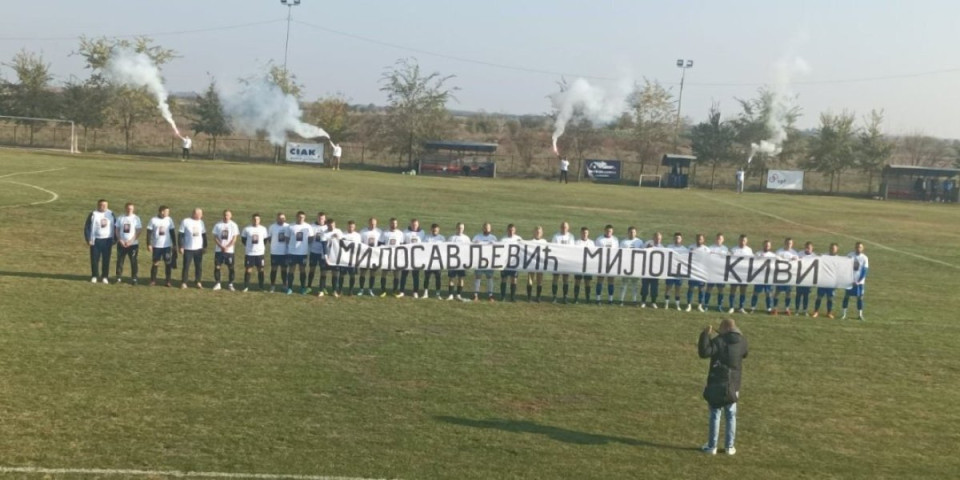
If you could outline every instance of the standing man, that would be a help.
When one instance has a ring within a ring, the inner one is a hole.
[[[264,258],[266,251],[265,245],[269,240],[269,232],[266,227],[261,225],[261,216],[256,212],[252,217],[252,224],[245,227],[241,235],[241,239],[245,247],[245,256],[244,263],[245,267],[244,286],[243,292],[249,291],[249,283],[252,270],[256,267],[258,274],[258,282],[260,291],[264,291]]]
[[[560,274],[554,273],[552,276],[552,289],[553,303],[557,303],[558,285],[558,279],[562,279],[562,303],[566,304],[569,291],[569,274]],[[574,245],[575,239],[572,233],[570,233],[570,226],[567,221],[563,221],[560,226],[560,230],[553,237],[551,243],[559,245]]]
[[[650,305],[654,309],[658,308],[657,304],[657,300],[659,292],[659,278],[643,278],[641,281],[641,308],[645,308],[647,304],[648,295],[651,300]],[[655,232],[653,238],[645,244],[645,248],[649,249],[654,248],[663,248],[662,241],[662,232]]]
[[[607,250],[607,255],[611,254],[610,250],[619,248],[619,241],[615,235],[613,226],[608,224],[604,229],[604,233],[596,239],[595,243],[598,248],[602,248]],[[602,299],[603,286],[605,278],[607,283],[608,303],[612,306],[615,288],[615,276],[598,275],[596,286],[596,303],[600,306]]]
[[[322,241],[325,243],[332,241],[336,242],[343,238],[343,232],[338,228],[337,228],[335,219],[328,219],[326,223],[327,228]],[[339,268],[332,269],[331,282],[331,286],[334,291],[334,297],[339,299],[340,295],[336,290],[338,284],[341,284],[343,269]],[[317,296],[322,297],[324,296],[324,292],[321,290]]]
[[[738,194],[743,193],[744,190],[745,172],[743,168],[739,168],[735,173],[736,185],[736,191]]]
[[[222,220],[215,224],[212,231],[215,242],[215,263],[214,278],[215,282],[213,290],[221,290],[221,267],[225,264],[228,270],[228,291],[235,291],[234,283],[235,277],[235,244],[240,232],[237,224],[232,219],[232,212],[229,210],[224,210]]]
[[[568,178],[570,162],[568,161],[566,157],[560,157],[560,183],[568,184]]]
[[[398,222],[396,218],[390,218],[388,225],[388,230],[384,231],[379,243],[387,247],[392,247],[402,245],[404,241],[404,234],[398,227]],[[390,272],[392,281],[392,294],[397,298],[403,297],[403,292],[399,290],[399,280],[402,275],[398,270],[394,269]],[[380,280],[381,292],[380,297],[386,297],[387,293],[386,288],[387,272],[383,272]]]
[[[629,286],[632,286],[633,294],[633,303],[637,305],[639,290],[639,279],[636,277],[623,277],[621,286],[620,305],[624,307],[625,301],[625,297]],[[620,249],[631,249],[642,248],[644,242],[637,237],[637,228],[633,226],[629,226],[627,232],[627,237],[620,241]]]
[[[774,307],[773,299],[774,295],[772,285],[766,284],[767,285],[756,284],[754,288],[750,304],[751,308],[750,313],[754,313],[758,300],[759,294],[763,293],[765,296],[765,304],[767,313],[775,315],[776,311]],[[762,244],[762,251],[756,253],[756,257],[773,259],[777,258],[777,254],[772,251],[772,243],[768,240],[764,240]]]
[[[795,307],[797,314],[802,311],[804,316],[808,316],[809,299],[812,287],[806,286],[796,286]],[[806,242],[802,251],[798,253],[798,259],[810,258],[811,259],[817,256],[814,252],[814,246],[811,241]]]
[[[158,215],[150,220],[147,229],[148,250],[152,255],[152,264],[150,278],[150,286],[155,286],[158,269],[161,262],[165,264],[165,281],[167,287],[171,287],[171,274],[173,263],[173,250],[177,249],[176,226],[173,219],[169,217],[170,209],[162,204],[158,209]]]
[[[447,300],[459,300],[463,301],[462,294],[464,286],[464,281],[466,273],[462,268],[457,270],[450,270],[448,273],[448,295]],[[464,234],[465,226],[462,222],[458,222],[455,227],[455,233],[449,237],[448,242],[457,244],[462,248],[466,248],[471,242],[471,238]]]
[[[516,294],[518,271],[505,269],[500,271],[500,301],[505,301],[508,282],[510,286],[510,301],[513,302]],[[501,243],[508,244],[518,244],[523,240],[520,236],[516,234],[516,229],[515,225],[511,223],[507,227],[505,236],[500,239]],[[528,301],[531,300],[529,286],[528,288]]]
[[[589,295],[591,290],[590,285],[593,276],[583,273],[574,275],[574,297],[573,302],[574,304],[578,303],[581,289],[581,281],[584,286],[584,298],[585,302],[589,303]],[[573,245],[584,248],[595,245],[595,241],[589,238],[590,233],[588,227],[585,226],[580,228],[580,238],[575,241]]]
[[[494,301],[494,274],[493,270],[487,269],[475,269],[474,291],[473,300],[477,301],[479,297],[481,281],[481,277],[485,277],[487,281],[487,295],[490,302]],[[472,243],[477,244],[491,244],[497,242],[497,237],[492,234],[492,227],[489,222],[485,222],[482,226],[482,231],[473,238]]]
[[[777,314],[780,293],[785,293],[785,299],[784,306],[785,308],[784,313],[789,316],[791,312],[790,308],[791,302],[792,287],[789,285],[777,285],[773,294],[773,313]],[[794,242],[792,238],[788,237],[784,241],[784,246],[776,251],[776,257],[782,260],[793,261],[799,259],[798,254],[794,248]]]
[[[129,258],[131,263],[132,285],[138,284],[138,261],[139,239],[142,228],[140,217],[135,214],[135,206],[131,203],[125,204],[125,214],[116,219],[115,232],[115,237],[117,241],[116,283],[121,283],[121,279],[125,258]]]
[[[690,312],[692,309],[693,293],[695,288],[697,291],[698,311],[705,312],[709,304],[705,304],[704,289],[705,283],[702,281],[691,279],[688,280],[688,287],[686,299],[687,303],[686,311]],[[710,247],[705,245],[705,236],[700,233],[696,233],[696,243],[688,248],[691,252],[708,254],[711,252]]]
[[[337,267],[339,278],[335,286],[334,297],[338,298],[343,294],[344,277],[349,277],[347,295],[352,295],[356,284],[356,268],[351,266]],[[346,242],[354,243],[358,244],[362,242],[360,234],[356,229],[356,222],[350,219],[347,223],[347,231],[340,234],[334,232],[334,236],[340,235],[339,238]]]
[[[382,233],[381,229],[377,228],[378,221],[375,217],[371,217],[368,222],[368,226],[361,230],[360,234],[361,238],[361,243],[369,247],[376,247],[379,243]],[[370,296],[374,296],[373,287],[375,282],[377,270],[361,268],[359,272],[360,291],[358,296],[362,296],[365,286],[366,277],[368,273],[370,277],[369,287],[367,291]]]
[[[723,293],[725,284],[721,283],[708,283],[706,287],[706,292],[704,296],[704,305],[706,309],[709,309],[712,291],[716,289],[717,295],[717,312],[723,312],[723,303],[724,297]],[[714,255],[726,256],[729,255],[729,250],[724,244],[725,239],[723,233],[717,233],[715,243],[709,247],[710,253]]]
[[[312,288],[316,271],[319,267],[320,272],[319,289],[318,296],[322,296],[326,286],[326,279],[328,267],[325,259],[326,243],[323,239],[327,229],[325,212],[319,212],[313,226],[314,237],[309,246],[309,267],[307,285],[308,289]]]
[[[425,240],[425,235],[420,226],[419,220],[415,218],[411,220],[407,230],[403,233],[404,237],[403,244],[422,244]],[[401,295],[405,289],[407,279],[412,273],[413,279],[413,299],[419,298],[421,274],[420,270],[403,270],[401,274],[400,289]]]
[[[728,318],[721,321],[717,336],[711,337],[714,331],[712,326],[707,326],[701,333],[698,343],[698,354],[700,358],[710,358],[710,364],[706,386],[703,392],[703,398],[707,401],[709,408],[709,423],[707,443],[700,450],[709,455],[715,455],[717,451],[721,413],[726,418],[725,451],[727,455],[734,455],[736,451],[735,444],[737,404],[740,397],[742,362],[748,355],[748,342],[733,320]]]
[[[286,258],[288,243],[288,233],[287,228],[289,225],[286,221],[285,214],[278,212],[275,223],[270,226],[268,230],[269,234],[268,241],[270,244],[270,261],[271,263],[270,276],[271,287],[270,292],[275,292],[276,286],[276,280],[278,268],[280,269],[281,281],[285,282],[287,275],[287,265]]]
[[[856,297],[857,303],[858,317],[861,322],[865,320],[863,315],[864,305],[863,299],[864,293],[865,281],[869,268],[869,264],[867,256],[863,253],[864,247],[862,242],[856,242],[854,251],[848,253],[847,257],[853,259],[854,263],[853,267],[854,271],[855,284],[851,288],[847,289],[844,297],[842,306],[843,310],[841,319],[846,319],[846,314],[850,297]]]
[[[835,288],[818,287],[814,311],[812,315],[815,318],[819,316],[819,311],[822,304],[822,300],[826,297],[826,302],[827,310],[826,314],[828,318],[833,319],[834,317],[832,312],[834,303]],[[836,256],[838,253],[838,243],[830,243],[828,256]]]
[[[294,271],[297,270],[299,274],[300,290],[301,295],[307,295],[306,278],[306,268],[307,258],[309,251],[309,243],[313,240],[314,234],[311,225],[305,221],[306,216],[304,211],[298,211],[296,215],[296,222],[288,226],[288,237],[287,256],[288,268],[286,280],[287,289],[286,292],[290,296],[293,292]]]
[[[682,311],[680,304],[680,297],[682,286],[682,279],[678,278],[668,278],[665,282],[666,286],[665,291],[665,301],[664,308],[668,310],[670,301],[670,294],[673,290],[675,307],[678,311]],[[689,250],[683,243],[682,234],[679,232],[674,232],[674,242],[668,248],[673,251],[675,255],[682,258],[687,257]]]
[[[735,298],[739,293],[739,313],[746,313],[745,307],[747,284],[733,284],[730,286],[729,301],[729,308],[728,313],[731,314],[735,312],[734,306],[735,302]],[[730,255],[735,256],[749,257],[755,255],[752,249],[748,244],[748,239],[747,235],[741,234],[738,240],[738,245],[730,250]]]
[[[190,158],[190,151],[192,147],[192,139],[188,136],[184,136],[182,139],[182,154],[181,159],[182,161],[186,160]]]
[[[528,302],[531,300],[532,291],[535,285],[536,293],[535,302],[540,304],[542,292],[543,272],[528,272],[527,296]],[[533,237],[528,243],[544,248],[548,247],[548,242],[543,237],[543,227],[539,225],[534,228]]]
[[[424,274],[424,293],[423,298],[429,298],[429,286],[431,277],[435,278],[435,297],[438,299],[442,299],[441,286],[441,270],[426,270]],[[440,228],[438,224],[435,223],[431,225],[430,233],[426,238],[426,243],[442,243],[446,242],[446,238],[440,234]]]
[[[108,284],[111,249],[115,239],[115,219],[113,214],[108,208],[108,203],[104,198],[97,201],[97,208],[89,214],[84,227],[85,239],[90,248],[91,270],[92,275],[91,282],[96,283],[101,280],[103,284]]]
[[[341,146],[332,142],[332,140],[330,140],[331,145],[332,149],[332,164],[333,162],[332,169],[335,170],[340,170],[340,165],[342,150]]]
[[[181,289],[188,288],[187,281],[190,264],[193,263],[195,284],[198,289],[203,289],[201,281],[203,255],[207,242],[205,226],[202,220],[203,212],[201,208],[195,208],[191,217],[183,219],[179,227],[180,247],[180,253],[183,259],[183,264],[181,276]]]

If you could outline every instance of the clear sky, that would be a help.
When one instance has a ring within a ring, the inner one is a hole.
[[[714,100],[728,116],[736,113],[735,97],[750,97],[761,84],[774,82],[774,64],[791,51],[810,64],[810,72],[791,85],[804,111],[800,127],[816,126],[820,112],[851,110],[862,116],[874,108],[886,110],[886,131],[960,138],[960,122],[956,119],[960,101],[960,56],[957,51],[960,28],[960,3],[955,0],[797,0],[793,1],[767,0],[583,0],[305,0],[293,9],[288,66],[305,85],[308,99],[339,93],[354,103],[385,103],[378,81],[385,68],[401,57],[416,57],[425,70],[457,75],[452,84],[462,88],[451,108],[513,113],[545,113],[551,108],[545,96],[555,90],[560,74],[615,79],[657,79],[678,91],[680,71],[674,64],[678,58],[694,59],[683,95],[683,115],[700,122]],[[69,0],[50,0],[42,2],[6,2],[0,16],[0,59],[7,61],[21,48],[44,53],[58,82],[86,74],[79,59],[71,54],[80,35],[152,34],[157,42],[181,55],[163,69],[170,91],[201,91],[213,74],[222,84],[260,71],[267,60],[283,61],[287,9],[277,0]],[[4,67],[0,71],[8,80],[13,72]]]

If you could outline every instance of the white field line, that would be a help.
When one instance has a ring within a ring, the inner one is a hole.
[[[64,170],[67,168],[64,167],[60,168],[51,169],[35,171],[19,172],[2,175],[0,175],[0,178],[6,178],[14,176],[31,174],[35,174],[51,172],[56,171]]]
[[[253,473],[205,472],[169,470],[106,469],[72,468],[17,467],[16,467],[0,466],[0,474],[10,474],[14,473],[46,475],[87,475],[110,476],[137,476],[156,477],[161,476],[177,478],[215,478],[238,479],[283,480],[377,480],[368,478],[354,477],[311,475],[287,474]]]
[[[0,209],[16,208],[20,207],[41,205],[54,202],[59,199],[59,195],[55,192],[43,188],[35,185],[20,182],[16,182],[7,180],[3,182],[29,187],[41,191],[50,195],[50,198],[46,200],[24,204],[0,206]]]
[[[882,249],[913,257],[933,263],[949,267],[960,270],[960,266],[907,251],[899,250],[880,243],[840,232],[836,232],[825,228],[805,224],[783,217],[760,210],[744,206],[719,198],[714,198],[696,191],[697,195],[708,200],[720,202],[738,208],[763,215],[772,218],[788,223],[811,229],[819,230],[832,235],[845,237],[872,245]]]

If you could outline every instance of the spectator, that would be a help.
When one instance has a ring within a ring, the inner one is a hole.
[[[734,320],[729,318],[721,321],[717,337],[710,337],[714,331],[712,326],[707,326],[700,335],[698,345],[698,353],[701,358],[710,358],[710,365],[707,382],[703,395],[710,408],[708,441],[701,449],[705,454],[716,455],[719,432],[719,424],[722,413],[726,418],[725,451],[728,456],[736,453],[735,445],[737,405],[741,383],[741,369],[742,361],[748,354],[747,340],[736,326]]]

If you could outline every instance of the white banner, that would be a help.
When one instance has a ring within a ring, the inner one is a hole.
[[[314,144],[296,143],[288,142],[286,145],[286,162],[324,164],[324,159],[323,154],[324,144]]]
[[[804,171],[768,170],[766,188],[770,190],[782,190],[803,191]]]
[[[834,288],[849,288],[854,282],[853,259],[839,256],[823,256],[793,261],[755,256],[742,257],[700,252],[679,253],[667,248],[629,249],[616,249],[548,244],[519,243],[469,244],[447,243],[426,243],[386,247],[372,247],[357,243],[334,240],[327,247],[327,261],[330,265],[367,269],[396,270],[512,270],[532,272],[639,278],[678,279],[720,284],[782,285]]]

